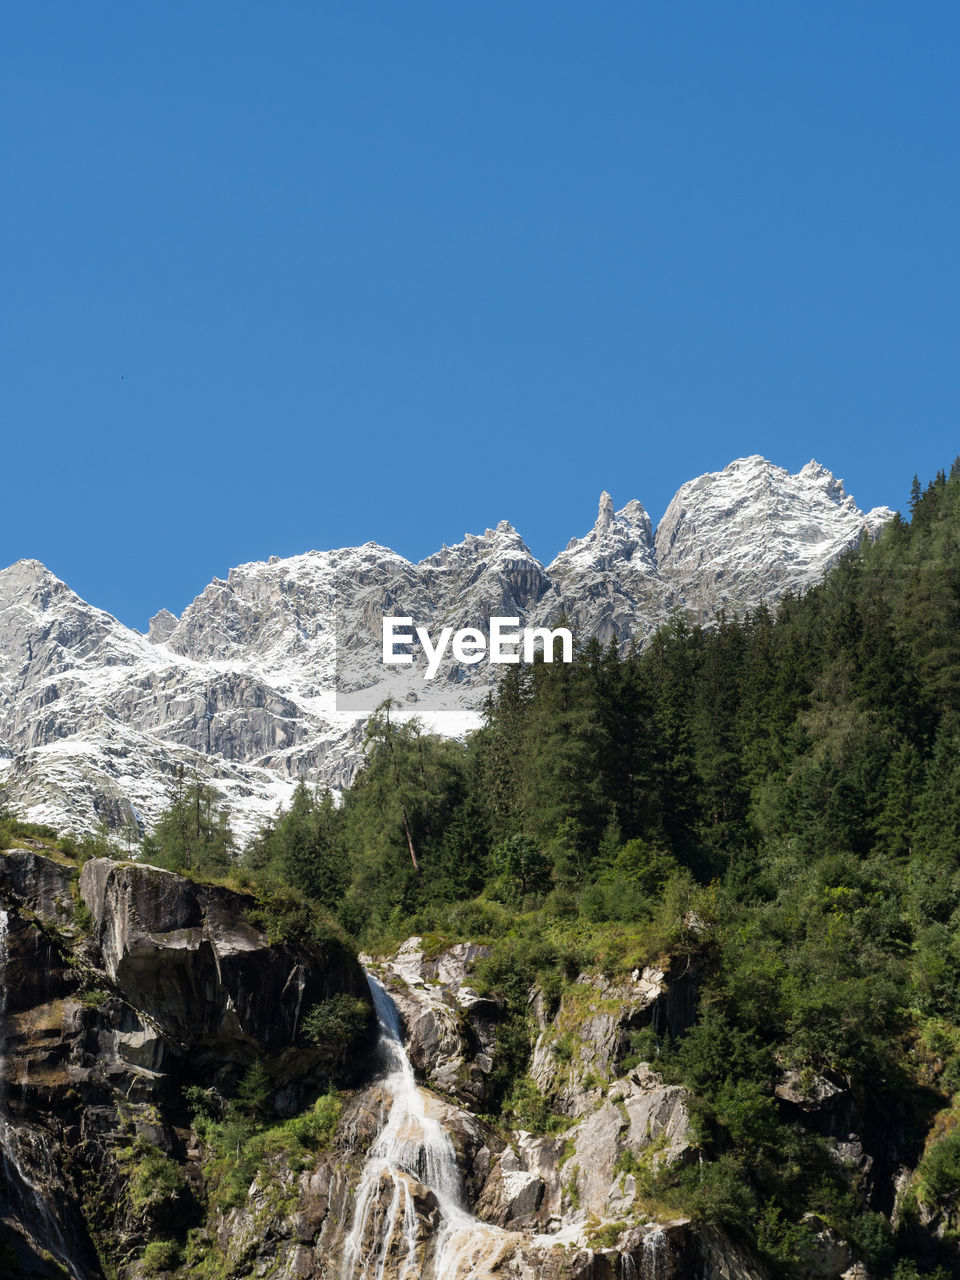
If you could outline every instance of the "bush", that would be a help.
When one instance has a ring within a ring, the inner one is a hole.
[[[558,885],[546,897],[543,907],[544,914],[549,918],[556,919],[568,919],[577,916],[577,901],[575,895],[567,888]]]
[[[503,1114],[514,1127],[540,1133],[548,1131],[553,1115],[548,1101],[536,1084],[529,1076],[522,1076],[514,1085],[503,1106]]]
[[[922,1198],[925,1203],[942,1205],[949,1200],[954,1200],[960,1192],[960,1130],[953,1130],[931,1147],[921,1162],[919,1169],[920,1182],[923,1189]]]
[[[364,1000],[341,993],[313,1006],[302,1020],[302,1032],[306,1038],[321,1046],[347,1048],[368,1031],[371,1017],[370,1007]]]
[[[602,886],[594,884],[587,887],[580,896],[580,911],[585,919],[593,923],[603,922],[610,918],[607,906],[607,896]]]
[[[639,1030],[631,1031],[628,1036],[628,1051],[621,1065],[621,1070],[625,1073],[633,1069],[642,1062],[647,1063],[651,1062],[660,1054],[660,1043],[659,1038],[650,1026]]]
[[[451,906],[446,914],[447,926],[452,932],[471,939],[502,936],[508,925],[509,917],[493,903],[480,900],[473,900]]]
[[[262,886],[258,894],[258,905],[250,914],[250,920],[265,931],[271,944],[285,944],[301,947],[314,957],[324,960],[345,950],[355,955],[355,949],[348,941],[341,927],[329,913],[291,889],[272,884]]]
[[[181,1200],[189,1192],[181,1168],[161,1149],[139,1137],[131,1148],[117,1153],[117,1160],[126,1176],[127,1195],[133,1211],[144,1216],[151,1223],[173,1224],[178,1214]]]
[[[282,1160],[295,1172],[304,1170],[310,1164],[311,1154],[328,1147],[336,1130],[342,1110],[342,1100],[336,1092],[331,1091],[319,1097],[313,1107],[300,1115],[268,1127],[258,1125],[251,1116],[242,1114],[231,1106],[224,1121],[214,1121],[198,1115],[194,1123],[205,1144],[206,1156],[205,1174],[211,1188],[213,1201],[222,1211],[239,1206],[245,1201],[251,1184],[273,1161]]]
[[[168,1240],[154,1240],[147,1245],[142,1256],[141,1263],[144,1272],[149,1275],[156,1275],[164,1271],[174,1269],[179,1266],[181,1259],[181,1247],[177,1242]]]

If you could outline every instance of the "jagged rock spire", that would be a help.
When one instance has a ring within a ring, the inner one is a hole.
[[[614,522],[614,505],[611,495],[605,489],[600,496],[598,516],[595,526],[597,532],[605,531],[611,528]]]

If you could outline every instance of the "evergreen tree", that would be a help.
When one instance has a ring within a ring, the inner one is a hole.
[[[153,831],[145,836],[142,849],[143,861],[176,871],[194,871],[204,874],[224,874],[234,865],[236,852],[226,810],[216,805],[216,792],[197,777],[187,784],[183,767],[179,765],[174,777],[168,806],[158,821]]]

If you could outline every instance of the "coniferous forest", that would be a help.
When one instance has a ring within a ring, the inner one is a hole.
[[[385,704],[369,724],[365,765],[339,803],[301,783],[290,806],[240,852],[212,795],[181,780],[164,820],[143,844],[142,859],[198,875],[239,875],[294,891],[326,908],[366,951],[385,951],[415,933],[437,947],[460,938],[489,943],[477,981],[504,1002],[490,1116],[538,1132],[560,1131],[563,1123],[527,1077],[533,1034],[528,998],[534,983],[552,1008],[579,972],[626,973],[653,962],[694,979],[696,1013],[681,1030],[636,1033],[633,1052],[694,1093],[699,1162],[658,1172],[646,1190],[659,1204],[724,1226],[782,1269],[802,1254],[813,1214],[853,1241],[874,1277],[956,1274],[960,1206],[960,459],[925,487],[914,482],[909,513],[840,561],[816,590],[702,629],[677,615],[639,652],[583,643],[572,664],[507,667],[480,730],[463,742],[435,738]],[[873,1149],[839,1159],[828,1117],[809,1100],[839,1095],[858,1132],[873,1134]],[[894,1171],[884,1160],[914,1169],[893,1204]]]

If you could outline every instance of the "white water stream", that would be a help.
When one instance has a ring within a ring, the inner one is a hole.
[[[403,1044],[400,1019],[394,1003],[382,985],[367,974],[379,1026],[378,1048],[386,1070],[381,1082],[391,1101],[385,1124],[370,1149],[357,1190],[352,1226],[344,1244],[341,1280],[484,1280],[522,1245],[549,1248],[580,1244],[580,1229],[571,1225],[570,1235],[527,1235],[479,1221],[465,1206],[461,1177],[451,1137],[434,1111],[437,1105],[429,1092],[419,1089]],[[668,1271],[668,1243],[664,1230],[657,1228],[644,1237],[639,1267],[629,1255],[620,1256],[617,1269],[621,1280],[663,1280]],[[440,1220],[430,1220],[425,1188],[434,1195]],[[418,1196],[422,1216],[416,1212]]]
[[[390,997],[379,982],[367,975],[379,1024],[379,1047],[387,1071],[382,1083],[392,1100],[386,1123],[370,1150],[357,1191],[353,1222],[345,1244],[343,1268],[344,1280],[384,1280],[389,1264],[391,1280],[411,1280],[424,1274],[425,1246],[415,1206],[416,1183],[428,1188],[436,1199],[441,1221],[435,1233],[433,1280],[467,1280],[484,1272],[480,1269],[516,1237],[473,1217],[464,1206],[462,1182],[451,1137],[430,1110],[431,1098],[417,1086],[403,1043],[399,1015]]]

